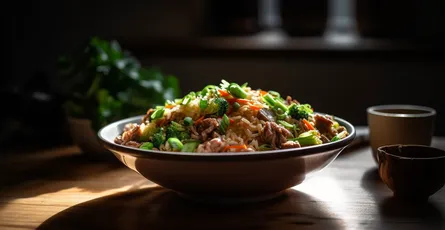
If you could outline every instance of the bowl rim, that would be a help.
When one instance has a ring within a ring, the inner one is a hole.
[[[369,107],[367,109],[368,114],[387,117],[409,118],[418,118],[435,116],[437,111],[433,108],[425,106],[406,104],[388,104],[386,105],[377,105]],[[422,113],[413,114],[403,113],[390,113],[379,111],[380,110],[388,110],[391,109],[396,109],[415,110],[422,111]]]
[[[433,150],[441,152],[445,152],[445,150],[430,146],[425,145],[411,144],[393,144],[389,145],[386,145],[378,147],[377,150],[378,151],[382,153],[391,157],[403,160],[432,160],[445,159],[445,154],[443,156],[431,157],[406,157],[393,154],[388,152],[384,150],[386,148],[399,147],[418,147],[420,148]]]
[[[165,159],[180,160],[190,160],[194,161],[199,160],[209,161],[218,160],[253,160],[287,158],[291,157],[312,155],[324,152],[331,151],[347,147],[354,139],[356,135],[356,129],[352,124],[341,118],[333,116],[336,121],[347,129],[350,134],[345,138],[335,142],[306,147],[285,149],[249,152],[236,152],[230,153],[226,152],[222,153],[194,153],[184,152],[162,151],[137,149],[132,147],[120,145],[106,139],[103,135],[106,131],[119,125],[133,121],[142,119],[143,115],[139,115],[119,120],[109,124],[101,128],[97,133],[98,136],[105,148],[127,154],[139,158]],[[315,112],[315,114],[326,115],[325,113]]]

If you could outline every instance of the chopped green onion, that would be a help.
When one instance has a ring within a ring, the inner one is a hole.
[[[278,120],[277,122],[283,126],[288,129],[293,129],[294,127],[295,126],[283,120]]]
[[[195,92],[191,92],[188,94],[183,98],[182,105],[186,105],[192,100],[196,97],[196,93]]]
[[[175,104],[181,104],[183,100],[184,99],[175,99],[174,103],[175,101]]]
[[[153,147],[153,143],[149,142],[145,142],[138,148],[146,150],[152,150],[154,146]]]
[[[240,108],[240,104],[238,102],[234,102],[233,105],[233,110],[236,111]]]
[[[346,137],[347,135],[347,131],[343,131],[339,133],[331,139],[331,142],[337,141],[342,139]]]
[[[279,98],[280,96],[280,94],[278,92],[274,91],[270,90],[272,91],[268,91],[268,93],[272,95],[274,97]]]
[[[263,97],[263,99],[266,103],[267,104],[271,107],[274,107],[276,102],[275,103],[275,99],[269,94],[265,94]]]
[[[201,98],[200,103],[199,105],[202,110],[206,109],[208,105],[208,101],[204,99],[202,99]]]
[[[172,137],[168,139],[168,142],[170,146],[173,150],[177,150],[178,151],[182,150],[183,146],[183,145],[179,139],[177,138]]]
[[[228,90],[230,93],[232,95],[238,98],[242,98],[243,99],[247,97],[247,93],[237,84],[235,83],[233,83],[229,85]]]
[[[189,97],[185,97],[182,102],[182,105],[187,105],[191,100],[191,98]]]
[[[215,90],[217,87],[214,85],[208,85],[204,88],[203,89],[200,94],[202,95],[200,96],[204,96],[207,95],[210,90]]]
[[[193,119],[190,117],[185,117],[184,120],[184,125],[188,126],[193,124]]]
[[[271,145],[267,144],[264,144],[259,146],[259,150],[263,151],[267,150],[271,150],[272,149]]]
[[[225,134],[230,123],[230,121],[227,115],[225,114],[224,114],[220,124],[220,130],[222,134]]]
[[[278,108],[277,109],[279,108],[283,110],[285,112],[289,111],[288,110],[288,107],[281,102],[282,101],[276,100],[275,99],[275,103],[274,108]]]
[[[154,120],[161,118],[164,114],[164,108],[159,108],[161,109],[156,109],[154,113],[153,114],[152,113],[150,117],[153,121]]]
[[[285,119],[287,115],[284,113],[280,114],[277,114],[277,119],[282,120],[284,120]]]
[[[242,88],[246,88],[248,86],[248,82],[246,82],[242,85],[241,86]]]
[[[198,142],[200,141],[191,141],[189,142],[188,142],[184,144],[182,149],[181,152],[194,152],[200,143]]]
[[[299,142],[301,146],[306,146],[322,144],[322,142],[318,136],[318,135],[317,131],[313,130],[309,130],[311,131],[307,131],[301,134],[296,138],[291,139],[291,140]]]
[[[275,111],[275,113],[277,117],[278,120],[284,120],[286,118],[287,114],[287,113],[282,110],[281,108],[277,108]]]

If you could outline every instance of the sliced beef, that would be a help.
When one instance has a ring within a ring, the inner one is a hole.
[[[292,141],[286,141],[286,142],[281,145],[281,146],[283,149],[296,148],[300,148],[301,146],[298,142]]]
[[[130,130],[125,131],[122,135],[122,139],[123,143],[121,144],[126,144],[127,142],[135,140],[139,138],[141,133],[139,125],[136,125]]]
[[[274,122],[275,120],[274,113],[268,109],[264,108],[262,108],[262,110],[261,108],[257,114],[257,118],[261,120],[266,121]]]
[[[202,141],[206,141],[210,133],[211,134],[219,125],[217,119],[213,118],[207,118],[205,119],[204,119],[196,125],[196,130],[200,136],[200,138]]]
[[[191,134],[191,138],[198,140],[199,140],[201,139],[199,134],[196,130],[196,128],[197,127],[193,126],[190,128]]]
[[[139,148],[141,145],[142,144],[135,141],[130,141],[124,144],[127,146],[134,147],[135,148]]]
[[[328,139],[332,139],[337,133],[337,131],[332,127],[334,123],[332,120],[325,116],[317,114],[314,118],[315,118],[315,126],[319,131],[320,133],[325,135]]]
[[[115,143],[121,145],[123,143],[122,136],[123,135],[118,135],[120,136],[117,136],[114,140]]]
[[[293,137],[292,133],[290,131],[274,122],[266,122],[263,130],[261,134],[261,138],[263,142],[270,144],[274,149],[280,148],[283,143],[287,142],[287,138],[292,137]]]
[[[346,129],[344,126],[343,126],[339,126],[336,131],[338,132],[336,133],[340,133],[347,130]]]
[[[323,133],[320,138],[323,143],[329,143],[330,141]]]

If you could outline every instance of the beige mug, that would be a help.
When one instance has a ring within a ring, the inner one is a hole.
[[[379,105],[370,107],[367,110],[367,117],[369,129],[369,139],[374,159],[377,163],[377,148],[385,145],[402,144],[413,144],[430,146],[431,144],[434,131],[434,126],[436,115],[436,111],[432,108],[414,105]]]

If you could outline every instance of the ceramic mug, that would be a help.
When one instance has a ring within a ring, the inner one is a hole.
[[[434,126],[436,115],[436,111],[432,108],[414,105],[379,105],[370,107],[367,110],[367,117],[369,129],[369,139],[374,159],[377,164],[377,148],[385,145],[404,144],[410,144],[431,146],[431,144],[434,131]]]

